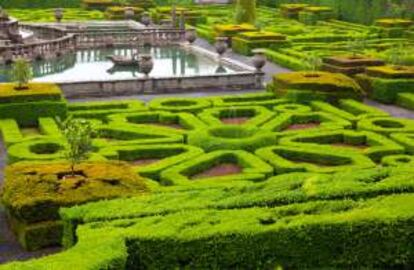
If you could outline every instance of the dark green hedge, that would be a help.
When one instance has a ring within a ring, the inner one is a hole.
[[[81,0],[2,0],[1,5],[2,7],[7,8],[41,8],[62,7],[79,7],[81,2]]]
[[[373,23],[375,19],[389,15],[389,9],[387,5],[388,0],[301,0],[300,3],[306,3],[320,5],[325,5],[333,7],[335,11],[341,19],[348,21],[369,24]],[[259,4],[266,5],[272,7],[278,6],[284,3],[290,3],[297,2],[290,0],[258,0]],[[411,14],[407,10],[405,15],[409,16],[414,17],[414,14],[411,10]],[[395,0],[395,2],[401,2],[401,0]]]

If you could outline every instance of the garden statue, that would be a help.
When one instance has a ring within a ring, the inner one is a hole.
[[[56,8],[54,11],[54,16],[56,21],[59,23],[62,21],[64,14],[64,10],[61,8]]]

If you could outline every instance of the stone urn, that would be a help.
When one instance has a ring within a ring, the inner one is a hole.
[[[228,47],[227,42],[227,38],[225,37],[217,37],[216,40],[215,47],[216,51],[219,55],[221,57],[226,51]]]
[[[255,54],[254,55],[252,58],[252,63],[254,67],[255,67],[257,72],[261,72],[263,67],[265,66],[266,62],[266,57],[263,49],[255,49],[251,51]]]
[[[124,11],[124,15],[126,20],[133,20],[135,15],[135,13],[132,7],[125,7]]]
[[[185,37],[187,41],[191,44],[193,44],[197,38],[196,32],[194,28],[193,28],[186,30],[186,33]]]
[[[151,54],[141,54],[139,60],[139,71],[147,76],[148,76],[151,71],[153,70],[154,64],[153,59]]]
[[[151,20],[150,16],[148,12],[144,12],[142,15],[141,19],[141,23],[145,26],[148,27],[150,25],[151,21]]]
[[[62,8],[56,8],[54,11],[54,15],[56,22],[60,23],[62,21],[64,14],[64,9]]]

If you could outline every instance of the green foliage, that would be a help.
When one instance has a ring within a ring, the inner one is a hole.
[[[96,132],[90,122],[85,120],[80,119],[68,118],[64,122],[60,122],[62,133],[65,138],[67,143],[67,147],[65,152],[65,156],[70,165],[72,176],[75,176],[75,166],[87,158],[92,149],[92,136],[96,135]]]
[[[32,69],[30,64],[26,59],[22,58],[18,58],[14,60],[11,71],[10,70],[12,80],[18,85],[14,89],[19,90],[28,89],[27,85],[32,78],[33,78]]]
[[[237,0],[236,4],[235,13],[235,23],[238,24],[246,23],[250,24],[255,25],[256,19],[256,0]]]

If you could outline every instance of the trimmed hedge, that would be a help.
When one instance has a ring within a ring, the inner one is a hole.
[[[262,125],[260,129],[267,130],[273,132],[277,132],[277,136],[284,136],[291,135],[299,133],[312,131],[333,130],[337,130],[348,129],[352,127],[352,124],[346,120],[335,115],[323,112],[312,112],[308,113],[284,113]],[[301,128],[289,130],[292,125],[306,125]],[[309,124],[309,128],[305,126]]]
[[[113,145],[123,145],[146,144],[171,143],[179,143],[184,142],[184,138],[181,134],[173,133],[166,129],[148,125],[143,125],[142,127],[138,128],[132,125],[124,124],[118,124],[112,123],[105,125],[99,126],[97,129],[98,137],[93,140],[93,145],[98,148],[106,147]]]
[[[399,167],[403,165],[408,165],[410,166],[414,165],[414,157],[411,155],[394,155],[392,156],[384,157],[382,160],[382,164],[385,166],[392,166]]]
[[[410,236],[414,233],[411,223],[413,217],[411,206],[414,202],[414,197],[410,194],[401,194],[365,200],[319,201],[272,208],[253,208],[249,209],[185,211],[165,216],[161,220],[159,216],[92,223],[81,226],[78,231],[79,243],[68,251],[32,262],[17,262],[1,267],[0,269],[11,269],[24,266],[42,270],[49,266],[59,269],[66,267],[69,260],[74,267],[93,269],[129,269],[136,267],[155,269],[163,269],[184,267],[202,269],[214,266],[226,268],[273,268],[279,265],[298,269],[333,267],[345,268],[360,267],[368,268],[412,265],[413,245]],[[86,252],[92,249],[96,252]]]
[[[201,149],[193,146],[180,144],[173,144],[163,145],[142,145],[120,146],[114,146],[102,148],[97,154],[102,156],[110,160],[120,160],[130,162],[131,165],[136,172],[143,176],[159,181],[160,172],[172,166],[194,158],[204,153]],[[135,161],[155,160],[153,163],[145,164],[134,164]]]
[[[362,91],[359,85],[351,78],[339,73],[317,72],[293,72],[295,73],[278,74],[274,76],[272,83],[268,85],[269,90],[274,91],[278,97],[284,97],[296,101],[305,100],[320,99],[332,101],[335,101],[342,98],[349,98],[358,100],[362,98]]]
[[[285,99],[277,99],[274,94],[265,92],[260,93],[246,94],[238,94],[225,96],[215,97],[211,98],[212,104],[213,102],[214,107],[223,107],[244,106],[262,106],[266,107],[270,109],[275,106],[281,104],[289,103],[289,100]]]
[[[277,138],[275,134],[269,131],[262,130],[254,126],[228,125],[213,125],[211,127],[194,131],[188,134],[187,143],[201,148],[208,152],[216,150],[244,150],[250,152],[254,151],[259,148],[266,146],[277,144]]]
[[[295,172],[307,172],[330,173],[340,171],[344,171],[369,168],[375,167],[375,164],[367,157],[361,154],[349,152],[350,151],[338,151],[332,152],[332,147],[323,147],[315,148],[312,146],[297,145],[293,146],[280,146],[268,147],[257,150],[255,153],[274,167],[276,174],[281,174]]]
[[[232,50],[240,54],[249,56],[253,55],[252,49],[253,50],[258,48],[262,49],[267,48],[277,49],[284,46],[288,43],[285,36],[277,33],[267,32],[243,32],[232,38]]]
[[[43,137],[38,139],[30,140],[25,141],[11,145],[7,150],[7,162],[10,164],[22,161],[44,161],[63,160],[65,155],[65,150],[67,145],[65,140],[54,137]]]
[[[243,125],[255,126],[259,126],[266,122],[275,116],[275,113],[272,112],[263,107],[259,106],[243,106],[241,107],[222,107],[206,109],[196,115],[203,121],[209,125],[219,125],[223,124],[223,119],[246,118]]]
[[[181,134],[186,134],[189,130],[200,129],[204,128],[207,126],[194,115],[190,113],[173,113],[166,111],[148,111],[146,112],[139,112],[129,113],[113,114],[108,116],[107,118],[110,123],[120,124],[143,125],[154,125],[158,127],[164,127],[170,132]]]
[[[408,119],[399,118],[383,117],[378,117],[374,118],[370,118],[361,120],[357,125],[357,129],[370,131],[385,135],[389,135],[392,133],[414,133],[414,120]]]
[[[205,154],[172,167],[166,170],[161,173],[161,183],[165,185],[199,185],[208,184],[211,182],[218,184],[233,181],[262,181],[273,173],[273,168],[257,157],[247,152],[239,150],[220,150]],[[217,165],[224,164],[228,164],[226,163],[234,164],[242,167],[242,173],[220,176],[215,176],[196,179],[192,179],[193,176],[209,169]]]
[[[307,113],[312,111],[312,108],[308,106],[300,104],[294,103],[288,103],[286,104],[278,105],[274,107],[273,106],[273,110],[279,113]]]
[[[126,164],[120,163],[86,163],[76,166],[76,176],[64,178],[71,175],[69,164],[16,164],[6,168],[6,178],[3,188],[2,201],[12,221],[13,226],[19,240],[23,247],[29,250],[33,250],[43,247],[60,243],[61,225],[53,221],[59,220],[58,209],[63,206],[69,206],[96,200],[135,195],[147,190],[141,178],[137,177]]]
[[[107,121],[107,116],[113,114],[133,112],[138,112],[147,110],[144,103],[138,100],[130,100],[126,101],[107,101],[89,102],[69,103],[68,105],[69,115],[76,118],[93,119],[97,119],[101,121]]]
[[[397,95],[397,97],[396,104],[402,107],[412,110],[414,110],[414,93],[401,93]]]
[[[406,151],[410,154],[414,154],[414,134],[406,133],[392,133],[390,136],[393,140],[404,146]]]
[[[159,110],[175,112],[187,112],[196,113],[206,108],[211,107],[211,103],[208,99],[194,98],[157,98],[150,101],[148,105],[152,110]]]
[[[350,151],[368,156],[371,159],[376,162],[380,162],[384,156],[399,154],[403,154],[405,150],[402,146],[387,138],[376,133],[363,131],[339,130],[337,131],[331,131],[315,132],[286,137],[281,139],[278,144],[282,145],[299,147],[303,146],[317,148],[321,146],[325,149],[327,145],[332,145],[331,147],[332,151]]]

